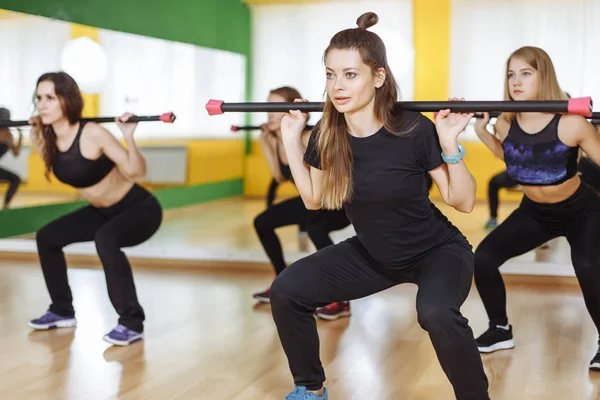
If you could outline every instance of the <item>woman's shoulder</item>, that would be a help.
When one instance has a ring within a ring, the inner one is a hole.
[[[421,112],[404,110],[393,116],[391,127],[397,134],[397,136],[408,136],[415,137],[435,133],[435,123]]]

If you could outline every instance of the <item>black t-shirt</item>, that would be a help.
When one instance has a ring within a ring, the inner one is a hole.
[[[391,268],[400,268],[420,258],[441,245],[450,241],[459,240],[471,249],[466,239],[449,221],[430,200],[427,185],[427,172],[440,166],[443,162],[441,155],[441,147],[434,123],[420,113],[407,111],[404,115],[408,124],[418,124],[409,134],[397,136],[390,133],[383,128],[371,136],[360,138],[349,135],[353,157],[353,174],[354,192],[350,202],[344,204],[347,215],[354,227],[360,242],[374,259]],[[310,166],[320,169],[320,156],[317,150],[317,136],[312,134],[303,160]]]

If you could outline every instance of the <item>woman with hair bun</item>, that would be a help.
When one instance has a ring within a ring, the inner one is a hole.
[[[313,314],[316,308],[338,301],[362,298],[405,282],[419,285],[416,303],[418,323],[428,332],[439,361],[453,387],[457,400],[489,399],[487,379],[471,328],[459,310],[470,291],[473,274],[473,251],[466,238],[429,199],[427,181],[428,174],[438,187],[445,203],[461,212],[470,213],[475,205],[476,182],[463,161],[465,150],[456,140],[474,114],[453,114],[448,109],[440,111],[434,123],[420,113],[399,110],[396,106],[398,88],[387,61],[385,46],[379,36],[367,30],[379,20],[375,13],[365,13],[357,20],[358,27],[341,31],[334,35],[324,54],[327,94],[322,118],[315,127],[304,152],[302,137],[307,118],[299,110],[292,110],[281,121],[282,136],[294,180],[306,207],[310,209],[344,209],[356,231],[356,236],[323,249],[294,263],[280,273],[272,285],[270,296],[273,315],[295,384],[295,389],[287,395],[286,400],[322,400],[328,398],[324,372],[319,356],[319,339]]]

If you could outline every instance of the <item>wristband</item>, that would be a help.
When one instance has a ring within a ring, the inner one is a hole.
[[[464,147],[459,143],[458,145],[459,153],[455,155],[451,156],[446,156],[442,151],[441,156],[444,162],[451,164],[454,164],[460,162],[464,157],[466,153]]]

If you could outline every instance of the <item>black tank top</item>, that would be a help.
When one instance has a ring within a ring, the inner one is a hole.
[[[293,178],[289,164],[288,165],[284,164],[281,160],[279,149],[279,141],[276,148],[278,161],[279,163],[280,170],[286,181],[287,180],[291,180],[293,183]]]
[[[519,184],[527,186],[544,186],[557,185],[568,180],[577,174],[578,146],[572,147],[565,144],[558,138],[558,125],[561,115],[557,114],[544,129],[534,134],[528,134],[522,130],[516,118],[511,123],[507,136],[502,144],[508,175]]]
[[[92,160],[83,157],[80,150],[80,137],[86,121],[81,121],[79,129],[72,145],[65,153],[57,149],[55,157],[52,166],[55,176],[62,182],[77,188],[83,188],[93,186],[102,180],[115,166],[114,162],[108,158],[104,153],[98,159]]]

